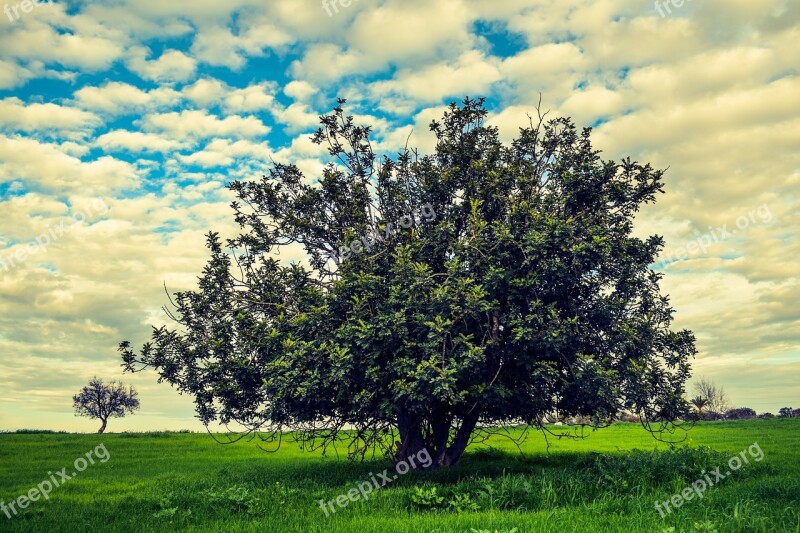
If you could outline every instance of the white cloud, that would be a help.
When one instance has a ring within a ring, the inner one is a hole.
[[[238,34],[234,35],[229,28],[215,24],[203,25],[195,38],[191,51],[200,60],[210,65],[223,66],[237,70],[241,69],[246,63],[248,57],[255,57],[263,55],[266,49],[280,48],[290,43],[293,39],[287,32],[268,18],[260,17],[257,12],[249,14],[248,19],[243,19]],[[248,20],[255,15],[255,21]]]
[[[137,131],[118,130],[114,130],[100,136],[96,141],[97,145],[107,151],[122,150],[134,152],[166,152],[183,148],[185,145],[181,142],[158,135],[145,133]]]
[[[181,92],[188,99],[200,106],[210,106],[215,104],[222,100],[228,89],[225,84],[216,79],[206,78],[201,78],[192,84],[183,88]]]
[[[263,82],[242,88],[233,88],[216,79],[203,78],[182,89],[182,94],[189,100],[195,104],[206,108],[219,106],[227,113],[250,113],[271,110],[275,105],[275,99],[274,95],[277,90],[277,84],[273,82]]]
[[[492,84],[502,78],[498,66],[498,61],[489,59],[481,52],[474,50],[464,53],[453,62],[442,62],[422,68],[406,68],[400,71],[393,80],[375,82],[370,87],[374,98],[412,98],[411,110],[419,105],[441,101],[444,97],[455,97],[459,99],[465,95],[479,96],[489,93]]]
[[[303,129],[314,128],[319,125],[319,115],[315,113],[304,103],[294,103],[285,108],[276,108],[272,110],[275,117],[280,123],[287,124],[291,130],[299,130]]]
[[[264,136],[271,130],[258,119],[251,116],[244,117],[236,115],[220,118],[201,110],[186,110],[179,113],[175,112],[147,115],[142,120],[142,128],[149,132],[159,132],[173,137],[179,140],[188,139],[197,139],[217,136],[224,137],[242,137],[246,138]]]
[[[275,83],[264,82],[255,85],[251,85],[245,88],[230,91],[225,97],[224,106],[226,110],[234,113],[263,111],[271,109],[274,104],[274,94],[276,87]]]
[[[39,131],[54,131],[59,130],[85,132],[87,133],[100,125],[102,121],[97,115],[71,107],[63,106],[51,103],[42,104],[38,103],[25,104],[19,98],[11,97],[0,100],[0,126],[8,129],[28,132]]]
[[[130,51],[130,56],[127,63],[129,69],[145,79],[153,81],[185,81],[193,77],[198,63],[191,57],[178,50],[167,50],[157,59],[148,62],[149,50],[143,47],[136,47]]]
[[[6,56],[28,61],[40,61],[46,64],[56,63],[68,68],[78,68],[88,71],[95,71],[108,68],[122,55],[123,47],[118,43],[108,39],[91,35],[60,32],[53,27],[39,22],[32,22],[33,18],[25,18],[25,25],[12,26],[10,30],[0,33],[0,48]],[[57,9],[63,9],[60,5]]]
[[[350,75],[377,72],[394,65],[413,67],[437,59],[441,60],[456,57],[471,47],[474,41],[468,30],[474,16],[465,8],[460,0],[414,0],[405,2],[389,2],[358,11],[353,21],[339,36],[342,43],[323,42],[310,46],[302,59],[293,63],[291,72],[297,78],[319,83],[329,83]]]
[[[197,165],[204,167],[227,166],[232,165],[237,159],[246,161],[249,166],[256,162],[267,163],[273,153],[266,144],[259,144],[245,140],[231,141],[227,139],[214,139],[201,151],[186,155],[179,155],[178,159],[183,163]]]
[[[305,81],[298,80],[294,80],[290,82],[283,88],[283,92],[288,96],[298,101],[306,101],[313,95],[317,93],[319,89],[313,85]]]
[[[0,183],[20,180],[41,189],[57,193],[67,190],[84,190],[88,189],[100,192],[108,192],[134,186],[138,181],[136,169],[128,163],[106,156],[86,162],[61,151],[57,145],[41,143],[31,139],[0,136],[0,160],[4,162],[0,169]]]
[[[578,124],[590,124],[599,118],[615,115],[625,108],[626,102],[624,95],[619,92],[613,91],[601,86],[592,85],[583,90],[571,94],[560,107],[560,114],[572,117]]]
[[[74,93],[74,97],[78,105],[90,110],[112,114],[122,114],[139,113],[167,107],[174,105],[180,100],[180,93],[170,88],[158,88],[146,91],[130,84],[119,82],[109,82],[101,87],[89,86],[83,87]]]

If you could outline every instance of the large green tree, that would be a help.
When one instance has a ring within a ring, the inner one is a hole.
[[[659,235],[640,240],[632,235],[634,214],[662,190],[662,171],[629,160],[604,162],[590,144],[590,129],[579,131],[568,118],[531,121],[508,146],[501,142],[496,128],[486,126],[484,100],[463,100],[430,125],[438,140],[434,154],[424,156],[407,149],[392,157],[375,155],[368,128],[356,124],[344,111],[342,99],[312,139],[328,148],[332,161],[316,180],[307,179],[295,165],[276,164],[260,181],[236,181],[229,186],[238,198],[232,205],[243,232],[224,246],[216,233],[208,236],[209,259],[195,291],[174,294],[176,328],[154,328],[151,341],[137,352],[125,341],[119,349],[129,372],[154,367],[162,379],[194,397],[201,421],[233,422],[274,437],[288,430],[308,443],[327,445],[344,439],[353,455],[382,448],[402,460],[427,447],[439,467],[457,464],[476,429],[522,423],[541,427],[546,416],[584,416],[601,425],[623,410],[637,413],[653,431],[687,414],[684,387],[695,350],[692,332],[670,330],[673,309],[659,291],[660,275],[649,269],[664,243]],[[280,262],[278,252],[299,244],[307,253],[307,265]]]

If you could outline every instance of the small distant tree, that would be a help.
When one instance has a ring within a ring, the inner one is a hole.
[[[715,413],[722,414],[726,412],[729,408],[727,396],[722,387],[718,387],[711,379],[705,377],[701,377],[694,387],[697,396],[706,400],[706,406],[707,410]]]
[[[76,411],[76,416],[85,416],[100,420],[102,424],[98,432],[102,434],[106,428],[108,419],[112,417],[120,418],[138,409],[140,405],[137,392],[130,386],[126,387],[122,382],[113,381],[105,385],[101,379],[93,377],[89,383],[77,394],[73,396],[73,405]]]
[[[793,409],[790,407],[781,407],[779,411],[779,416],[784,417],[793,417]]]
[[[697,409],[699,415],[702,415],[703,410],[708,404],[708,400],[700,396],[698,396],[694,398],[689,402]]]

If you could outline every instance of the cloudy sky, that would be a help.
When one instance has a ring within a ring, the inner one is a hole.
[[[122,375],[116,347],[120,340],[145,341],[151,324],[163,323],[164,285],[172,291],[192,288],[205,259],[203,236],[209,229],[233,233],[227,181],[260,176],[272,161],[295,163],[312,178],[322,168],[325,154],[308,140],[319,118],[345,96],[358,120],[374,125],[379,150],[392,153],[406,142],[428,152],[432,145],[428,125],[450,101],[485,95],[492,121],[509,140],[542,96],[543,107],[594,129],[594,141],[606,158],[632,157],[666,169],[666,194],[637,219],[637,232],[666,237],[662,286],[677,310],[676,326],[695,330],[699,343],[694,373],[709,376],[726,389],[734,405],[774,412],[783,405],[800,406],[800,195],[800,2],[793,0],[702,0],[669,7],[643,0],[364,0],[324,5],[316,0],[99,0],[34,4],[12,0],[0,16],[0,310],[0,429],[37,428],[95,431],[98,423],[72,415],[71,397],[93,374],[130,381],[140,390],[142,409],[136,416],[110,422],[109,430],[200,428],[189,399],[156,382],[154,374]]]

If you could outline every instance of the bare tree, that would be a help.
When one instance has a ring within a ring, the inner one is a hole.
[[[76,411],[76,416],[87,416],[91,418],[101,420],[102,424],[98,433],[103,433],[106,428],[108,417],[124,417],[127,413],[132,413],[139,408],[138,394],[131,385],[126,389],[124,383],[112,381],[105,385],[101,379],[93,377],[89,384],[82,389],[80,393],[73,396],[73,405]]]
[[[725,412],[729,409],[729,405],[727,396],[722,387],[718,387],[712,380],[706,377],[702,377],[694,384],[694,389],[697,397],[705,400],[705,406],[708,411],[721,414]]]

